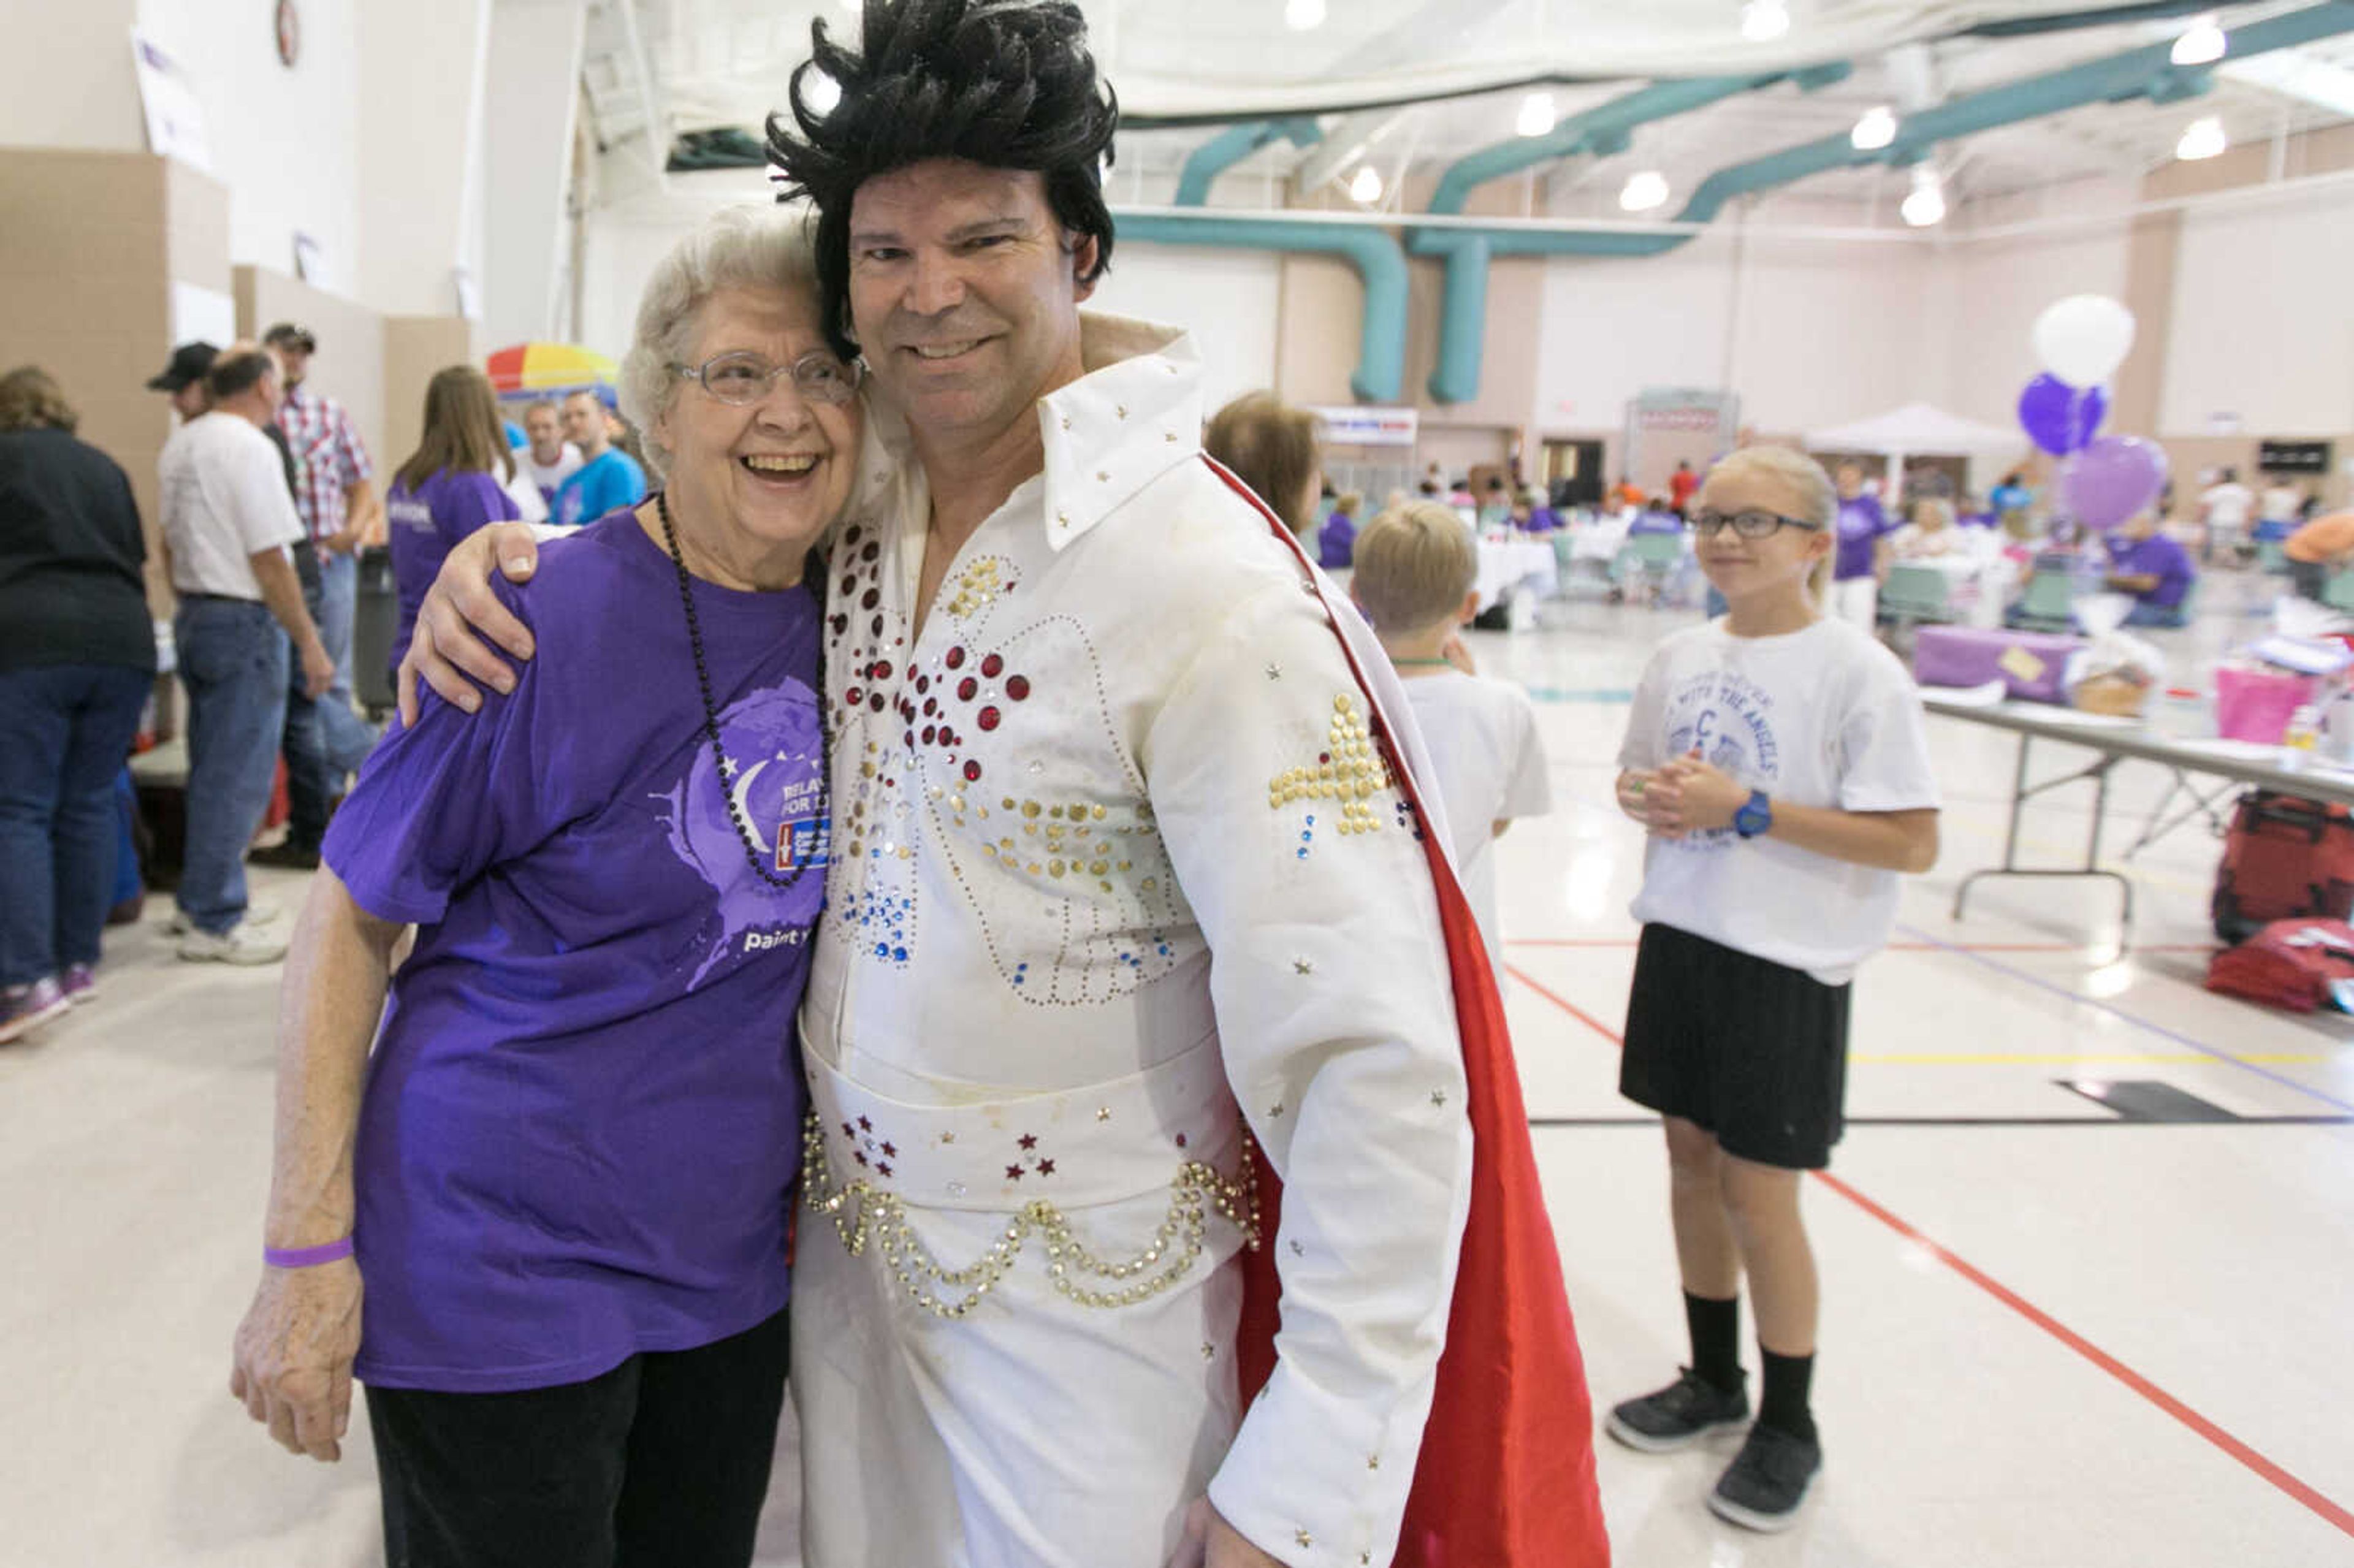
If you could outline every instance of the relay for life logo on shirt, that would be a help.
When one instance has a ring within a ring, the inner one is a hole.
[[[1774,790],[1781,777],[1782,752],[1772,724],[1773,695],[1735,673],[1713,670],[1671,692],[1664,707],[1667,757],[1688,757],[1697,749],[1702,758],[1751,789]],[[1718,850],[1733,842],[1738,835],[1729,828],[1695,832],[1670,843],[1684,849]]]
[[[806,685],[789,679],[781,686],[751,693],[723,711],[720,719],[721,745],[734,775],[724,781],[706,743],[695,747],[681,784],[667,796],[671,849],[714,890],[718,934],[693,980],[698,984],[726,958],[804,946],[822,904],[830,842],[822,738],[815,696]],[[785,875],[798,863],[802,873],[790,888],[779,888],[754,872],[730,808],[730,795],[748,825],[762,862]]]

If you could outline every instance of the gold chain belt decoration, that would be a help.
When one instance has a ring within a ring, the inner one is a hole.
[[[903,1288],[922,1309],[948,1320],[966,1318],[1014,1267],[1034,1234],[1044,1239],[1049,1277],[1059,1293],[1084,1308],[1110,1308],[1139,1304],[1173,1287],[1192,1268],[1204,1249],[1207,1210],[1213,1207],[1241,1232],[1246,1248],[1256,1251],[1260,1244],[1259,1206],[1251,1139],[1244,1132],[1238,1174],[1229,1177],[1199,1160],[1183,1162],[1171,1182],[1170,1208],[1148,1246],[1125,1261],[1106,1260],[1079,1239],[1068,1218],[1055,1203],[1043,1199],[1027,1202],[1011,1215],[1002,1234],[981,1256],[960,1269],[944,1266],[917,1234],[902,1197],[863,1179],[837,1190],[833,1183],[822,1125],[813,1107],[805,1124],[801,1187],[807,1207],[831,1219],[849,1255],[859,1257],[875,1243]],[[965,1293],[954,1300],[942,1298],[944,1290]],[[1110,1281],[1109,1288],[1095,1288],[1091,1281]]]

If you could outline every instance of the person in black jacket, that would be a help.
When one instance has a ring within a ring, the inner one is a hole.
[[[0,1044],[16,1039],[91,993],[119,839],[112,792],[154,680],[156,645],[142,574],[146,548],[128,478],[111,458],[75,437],[78,417],[51,376],[29,366],[0,376]]]

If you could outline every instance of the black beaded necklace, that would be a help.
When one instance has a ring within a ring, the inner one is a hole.
[[[676,569],[705,716],[705,730],[715,758],[729,814],[752,870],[772,887],[791,889],[818,857],[817,851],[827,832],[822,821],[811,842],[811,852],[806,857],[795,847],[790,872],[779,876],[765,860],[733,785],[738,768],[725,753],[704,643],[692,595],[691,578],[683,558],[665,492],[657,492],[654,497],[671,557]],[[824,727],[822,696],[820,702],[820,777],[831,797],[830,743]],[[819,627],[816,693],[825,692],[823,626]]]

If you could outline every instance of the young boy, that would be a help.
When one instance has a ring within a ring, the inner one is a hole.
[[[1471,535],[1451,508],[1430,502],[1411,502],[1380,514],[1357,535],[1351,590],[1404,681],[1435,768],[1460,877],[1488,947],[1491,968],[1501,973],[1500,928],[1495,906],[1493,843],[1517,817],[1542,815],[1550,810],[1550,780],[1532,705],[1520,687],[1463,672],[1444,655],[1449,641],[1477,612],[1477,557]]]
[[[1808,1396],[1816,1347],[1818,1280],[1798,1204],[1801,1172],[1824,1167],[1841,1131],[1850,976],[1886,941],[1895,916],[1899,874],[1927,871],[1937,855],[1938,803],[1915,687],[1897,661],[1863,629],[1822,613],[1819,595],[1835,548],[1839,496],[1820,466],[1796,451],[1764,446],[1735,450],[1712,469],[1691,515],[1702,567],[1730,605],[1726,618],[1668,638],[1640,679],[1620,760],[1618,803],[1652,835],[1634,914],[1643,926],[1628,1013],[1620,1091],[1665,1117],[1673,1222],[1693,1362],[1672,1385],[1615,1408],[1607,1430],[1628,1446],[1655,1453],[1681,1448],[1750,1415],[1738,1351],[1738,1298],[1743,1273],[1749,1278],[1764,1373],[1758,1420],[1708,1500],[1712,1512],[1753,1530],[1790,1525],[1822,1460]]]

